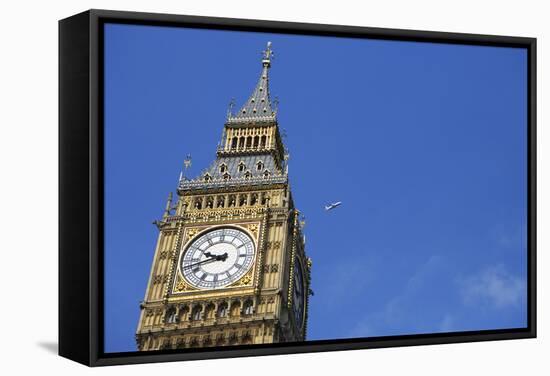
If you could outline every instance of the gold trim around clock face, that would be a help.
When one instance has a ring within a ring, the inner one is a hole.
[[[181,294],[193,292],[196,293],[208,293],[222,291],[226,289],[233,289],[253,286],[255,271],[257,267],[259,248],[259,244],[260,222],[247,222],[243,223],[239,223],[223,224],[211,226],[199,226],[189,227],[185,229],[184,237],[184,241],[180,249],[177,260],[176,277],[173,284],[172,290],[172,294]],[[249,269],[238,279],[232,283],[226,286],[215,288],[198,288],[192,285],[184,276],[181,269],[181,262],[190,245],[206,233],[220,229],[226,228],[231,228],[242,232],[249,236],[253,243],[254,249],[254,255]]]

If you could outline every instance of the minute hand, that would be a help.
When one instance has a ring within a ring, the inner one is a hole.
[[[184,268],[188,268],[190,267],[208,263],[215,261],[224,261],[227,259],[228,255],[229,254],[225,253],[221,255],[212,255],[212,254],[208,252],[204,254],[206,255],[204,256],[210,257],[209,259],[203,260],[193,264],[191,264],[184,266]]]
[[[195,266],[212,262],[217,261],[217,259],[218,258],[214,257],[212,258],[211,258],[197,262],[193,264],[189,264],[184,266],[184,268],[187,268]]]

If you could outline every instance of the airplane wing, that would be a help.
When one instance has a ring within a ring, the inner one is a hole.
[[[325,210],[328,211],[333,209],[341,205],[343,203],[341,202],[336,202],[325,206]]]

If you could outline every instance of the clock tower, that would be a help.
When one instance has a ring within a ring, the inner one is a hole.
[[[287,156],[278,126],[277,113],[269,93],[269,72],[273,55],[269,42],[261,60],[262,68],[258,83],[246,103],[235,113],[231,104],[224,127],[222,139],[212,164],[197,177],[190,179],[180,175],[176,200],[169,194],[162,220],[155,221],[159,234],[144,300],[140,305],[141,310],[136,337],[139,351],[301,341],[305,340],[306,333],[311,261],[306,255],[300,213],[295,207],[288,179]]]

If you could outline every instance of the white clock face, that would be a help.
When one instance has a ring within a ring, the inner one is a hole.
[[[301,263],[297,257],[294,264],[294,271],[293,294],[293,306],[295,321],[300,328],[302,326],[304,313],[304,303],[305,297],[304,288],[305,290],[304,284],[303,271],[302,273]]]
[[[255,245],[249,234],[235,228],[217,228],[203,234],[192,242],[184,252],[180,265],[181,271],[184,277],[192,286],[202,289],[213,289],[226,287],[243,277],[253,264],[255,253]]]

